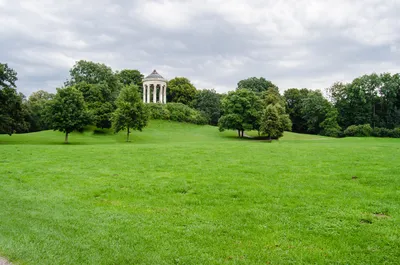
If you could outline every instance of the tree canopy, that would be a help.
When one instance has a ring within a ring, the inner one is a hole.
[[[276,88],[277,90],[277,86],[275,85],[270,81],[262,77],[259,78],[255,77],[252,77],[245,79],[238,82],[237,89],[247,89],[252,91],[256,93],[260,93],[266,91],[270,88]]]
[[[168,83],[167,98],[168,102],[181,103],[188,105],[192,102],[195,97],[196,93],[196,89],[193,84],[192,85],[188,78],[183,77],[174,77],[176,78],[170,80]]]
[[[90,115],[87,108],[84,98],[81,92],[73,86],[62,88],[58,88],[57,93],[49,106],[47,113],[47,117],[50,127],[54,130],[58,130],[65,133],[65,143],[68,143],[68,136],[70,132],[77,131],[81,131],[87,125],[91,123]]]
[[[5,133],[11,135],[15,132],[23,132],[28,130],[29,126],[25,119],[26,113],[25,109],[23,107],[23,100],[24,96],[18,93],[16,89],[17,73],[16,71],[8,67],[8,65],[0,63],[0,133]]]
[[[111,128],[111,116],[116,107],[115,106],[115,100],[122,86],[120,79],[124,82],[133,82],[131,74],[136,74],[136,72],[125,70],[118,74],[115,74],[112,69],[104,64],[81,60],[74,65],[70,71],[70,79],[65,83],[69,86],[73,85],[82,93],[90,111],[93,117],[93,124],[100,128]]]
[[[204,89],[202,90],[198,90],[196,94],[192,104],[194,108],[198,110],[208,119],[208,123],[211,125],[217,125],[221,114],[221,99],[220,101],[221,96],[213,89]]]
[[[138,91],[138,86],[132,84],[127,86],[123,87],[116,101],[117,108],[113,115],[112,119],[114,131],[117,133],[118,132],[125,129],[127,130],[127,141],[129,141],[130,129],[142,131],[143,128],[146,127],[149,119],[149,111],[147,107],[143,102]]]
[[[141,87],[142,88],[143,83],[142,82],[144,75],[140,73],[141,72],[137,70],[125,69],[115,73],[117,76],[119,81],[124,85],[129,85],[133,84],[138,86],[140,90]]]
[[[226,129],[231,130],[237,130],[240,137],[243,137],[245,130],[259,130],[260,123],[260,119],[262,108],[262,102],[258,96],[253,92],[249,90],[245,89],[238,89],[238,90],[229,92],[227,96],[223,99],[222,104],[223,116],[219,120],[219,130],[222,131]]]
[[[46,130],[50,128],[48,122],[46,118],[46,114],[48,106],[52,99],[54,99],[55,95],[51,93],[47,92],[43,90],[38,91],[34,92],[30,95],[26,104],[29,110],[30,114],[30,131],[35,131]]]

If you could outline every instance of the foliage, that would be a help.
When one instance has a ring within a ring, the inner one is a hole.
[[[273,139],[271,138],[277,139],[283,136],[283,132],[284,132],[281,120],[280,119],[279,114],[277,109],[273,104],[269,104],[266,108],[262,116],[260,128],[261,134],[265,135],[269,137],[269,139]]]
[[[204,125],[208,123],[207,117],[205,117],[202,113],[197,110],[191,108],[181,103],[172,103],[162,104],[152,103],[148,103],[147,106],[149,106],[151,119],[168,120],[180,122],[193,123],[193,124]]]
[[[364,75],[355,79],[350,83],[345,84],[341,83],[335,83],[327,90],[332,101],[339,112],[339,124],[343,127],[347,127],[351,125],[370,124],[374,127],[379,127],[392,129],[400,125],[400,75],[396,74],[392,75],[388,73],[378,74],[374,73],[370,75]]]
[[[107,92],[105,96],[105,100],[115,99],[119,92],[121,88],[121,84],[116,76],[110,67],[106,66],[105,64],[92,62],[90,61],[80,60],[74,65],[70,71],[70,79],[66,82],[65,86],[75,85],[84,82],[84,83],[96,85],[101,83],[106,84],[107,88],[106,87]]]
[[[307,98],[309,91],[308,89],[300,89],[292,88],[284,91],[284,97],[286,101],[287,111],[293,124],[293,131],[295,132],[304,133],[308,131],[307,120],[303,117],[303,113],[302,108],[304,107],[303,102],[304,99]]]
[[[129,83],[133,81],[128,78],[137,78],[133,75],[137,72],[132,72],[127,70],[115,75],[112,69],[104,64],[89,61],[79,60],[70,71],[71,78],[66,83],[66,85],[75,85],[75,87],[83,93],[84,98],[93,117],[93,121],[96,126],[100,128],[111,128],[111,116],[116,107],[115,106],[114,102],[122,86],[120,81]]]
[[[262,110],[262,102],[259,97],[257,97],[255,93],[247,89],[238,89],[238,90],[229,92],[227,96],[223,99],[222,103],[223,115],[219,120],[219,130],[224,131],[225,129],[232,130],[237,130],[240,137],[242,137],[245,130],[260,130],[260,121]]]
[[[247,89],[256,93],[266,92],[270,87],[271,88],[277,89],[277,86],[275,85],[270,81],[262,77],[259,78],[255,77],[252,77],[245,79],[238,82],[237,89]]]
[[[111,118],[112,114],[116,107],[115,106],[113,97],[109,88],[105,82],[103,82],[96,84],[91,84],[84,82],[79,83],[74,86],[80,91],[81,91],[87,104],[89,110],[93,118],[93,123],[99,128],[111,128]]]
[[[317,91],[308,91],[307,96],[301,100],[301,114],[303,118],[306,122],[307,132],[314,134],[320,134],[323,129],[321,126],[322,122],[326,119],[328,113],[331,111],[332,107],[331,103],[325,98],[320,91],[316,90]]]
[[[30,127],[29,132],[37,131],[46,130],[50,129],[50,126],[46,118],[46,113],[48,106],[52,99],[54,99],[55,95],[51,93],[47,92],[43,90],[38,90],[40,91],[33,92],[28,99],[26,103],[26,107],[27,107],[30,113]]]
[[[142,81],[144,77],[144,75],[140,73],[141,72],[137,70],[125,69],[115,73],[118,79],[124,86],[133,84],[136,85],[141,89],[143,85],[143,83]]]
[[[338,111],[334,108],[332,108],[327,114],[325,119],[320,125],[320,126],[322,129],[321,133],[319,134],[331,137],[339,137],[339,136],[341,133],[341,128],[338,124]]]
[[[363,124],[365,125],[352,125],[347,128],[344,132],[345,136],[366,137],[371,136],[373,132],[373,131],[372,127],[368,124]]]
[[[125,86],[121,91],[116,101],[117,108],[113,115],[112,120],[113,128],[116,133],[122,130],[127,129],[127,141],[129,141],[130,129],[142,131],[143,128],[146,127],[149,119],[149,113],[148,109],[142,100],[138,91],[137,85],[130,84],[132,85]]]
[[[8,67],[8,65],[0,63],[0,133],[5,133],[11,135],[16,132],[24,132],[28,130],[29,126],[25,119],[26,115],[26,110],[23,105],[23,100],[24,96],[16,91],[16,87],[17,75],[16,71]]]
[[[160,120],[170,120],[170,113],[165,104],[153,103],[148,103],[146,104],[149,108],[150,114],[151,119]],[[167,103],[170,104],[172,103]]]
[[[200,113],[200,112],[193,109],[181,103],[167,103],[165,108],[169,111],[170,119],[171,121],[186,122],[202,125],[207,124],[207,118]]]
[[[174,77],[176,78],[172,79],[168,82],[167,97],[167,101],[170,102],[177,103],[181,103],[186,105],[190,105],[190,104],[193,100],[196,94],[196,89],[187,78],[183,77]]]
[[[221,104],[220,95],[213,89],[204,89],[202,90],[198,90],[192,103],[193,107],[198,110],[207,118],[208,122],[208,124],[213,125],[218,125],[218,121],[221,115]]]
[[[58,130],[65,133],[65,143],[68,143],[68,136],[70,132],[77,131],[82,131],[84,127],[91,123],[91,118],[89,113],[83,96],[81,92],[73,86],[62,88],[57,88],[57,92],[54,98],[48,106],[46,111],[48,123],[53,130]]]

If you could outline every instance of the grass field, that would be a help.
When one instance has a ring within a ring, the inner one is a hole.
[[[234,131],[221,133],[214,127],[153,121],[143,132],[133,132],[131,143],[124,143],[125,135],[78,133],[71,134],[69,146],[62,144],[64,137],[61,133],[50,131],[12,136],[0,135],[0,255],[17,264],[309,264],[400,264],[400,139],[356,138],[337,139],[288,133],[280,140],[271,143],[237,138]]]

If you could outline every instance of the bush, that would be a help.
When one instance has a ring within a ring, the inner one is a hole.
[[[345,135],[348,136],[353,137],[351,136],[360,137],[367,137],[372,135],[373,131],[372,127],[368,124],[363,124],[365,125],[352,125],[347,128],[344,132]]]
[[[379,128],[377,127],[373,129],[372,136],[377,137],[393,137],[393,130],[392,130],[385,128]]]
[[[392,137],[395,138],[400,138],[400,128],[396,128],[392,130]]]
[[[168,120],[170,119],[170,113],[168,109],[164,107],[166,106],[162,104],[152,103],[150,103],[146,105],[149,106],[150,111],[151,115],[151,119],[155,119]]]
[[[373,129],[367,124],[368,125],[359,125],[357,126],[353,125],[348,127],[344,132],[345,136],[355,136],[359,137],[368,136],[381,137],[400,138],[400,128],[390,129],[377,127]]]
[[[147,104],[150,107],[151,119],[158,119],[175,121],[180,122],[184,122],[202,125],[207,124],[208,122],[207,118],[198,111],[191,108],[181,103],[172,103],[162,104],[151,103]]]
[[[321,133],[321,135],[330,137],[334,137],[339,138],[341,136],[342,132],[340,129],[336,128],[326,128],[328,129],[324,129]]]

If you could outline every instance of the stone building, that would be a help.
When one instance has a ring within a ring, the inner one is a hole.
[[[167,102],[166,91],[167,93],[167,80],[163,78],[160,74],[159,75],[155,69],[152,73],[143,79],[143,102],[146,103],[151,103],[149,102],[166,104]],[[152,97],[152,102],[151,100]]]

